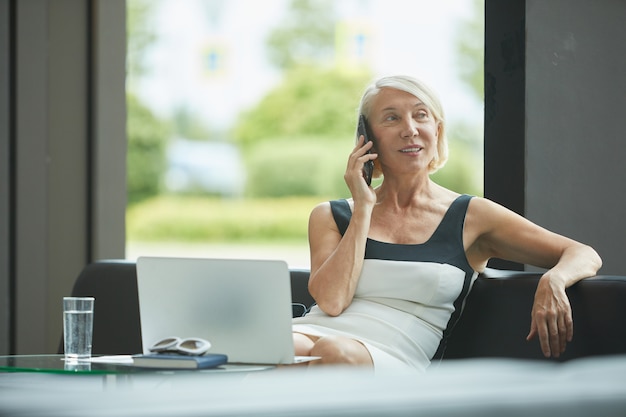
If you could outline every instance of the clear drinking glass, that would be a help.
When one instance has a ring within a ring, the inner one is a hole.
[[[86,359],[91,357],[93,329],[94,297],[63,297],[64,331],[64,351],[66,360],[76,360]]]

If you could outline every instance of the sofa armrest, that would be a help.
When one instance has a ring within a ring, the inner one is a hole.
[[[444,357],[448,359],[474,357],[508,357],[530,359],[544,358],[537,339],[527,342],[525,339],[530,329],[530,316],[536,288],[541,273],[487,269],[476,281],[466,303],[463,314],[449,337]],[[580,357],[626,353],[626,277],[601,275],[583,280],[567,289],[573,312],[574,326],[574,337],[559,360],[563,361]]]
[[[310,308],[314,304],[314,300],[308,290],[308,283],[310,272],[308,269],[290,268],[292,303],[292,317],[298,317],[304,315]]]

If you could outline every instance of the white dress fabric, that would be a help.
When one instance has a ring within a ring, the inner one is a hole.
[[[366,346],[373,360],[376,372],[412,369],[424,371],[434,358],[441,358],[445,349],[445,340],[459,317],[465,300],[477,275],[468,264],[462,242],[463,225],[470,196],[462,195],[453,202],[437,229],[428,241],[423,244],[407,245],[391,244],[368,239],[362,272],[352,303],[341,315],[334,317],[327,315],[315,305],[306,316],[294,319],[293,331],[315,336],[336,335],[358,340]],[[350,208],[346,200],[337,200],[330,203],[340,231],[344,233],[351,216]]]

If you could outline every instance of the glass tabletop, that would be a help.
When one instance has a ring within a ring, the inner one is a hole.
[[[60,373],[82,373],[99,374],[106,373],[136,372],[139,370],[127,364],[97,361],[97,357],[91,358],[94,360],[78,361],[66,361],[64,355],[54,354],[48,355],[18,355],[0,356],[0,372],[37,372]]]
[[[226,364],[214,369],[192,370],[166,370],[132,367],[132,361],[123,361],[132,357],[125,355],[117,356],[95,356],[85,361],[66,361],[63,354],[49,354],[47,355],[16,355],[0,356],[0,372],[24,372],[102,374],[114,374],[127,373],[190,372],[213,373],[248,372],[268,370],[276,367],[272,365],[260,365]]]

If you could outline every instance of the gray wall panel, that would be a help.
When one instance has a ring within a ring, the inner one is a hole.
[[[48,216],[48,152],[47,131],[48,125],[47,50],[48,12],[46,0],[37,1],[17,2],[16,35],[19,40],[16,50],[16,183],[15,217],[16,221],[15,261],[16,265],[16,322],[17,332],[16,349],[18,353],[36,353],[46,346],[46,318],[48,300],[47,295],[48,232],[47,228]]]
[[[604,261],[602,272],[606,274],[623,274],[626,269],[626,196],[623,192],[626,169],[623,159],[626,153],[626,120],[623,116],[626,112],[626,46],[625,42],[626,2],[618,0],[584,1],[560,0],[543,1],[528,0],[526,16],[527,33],[526,106],[527,125],[526,144],[526,217],[553,230],[592,245],[598,250]]]
[[[10,66],[10,50],[9,46],[10,34],[9,0],[0,0],[0,355],[10,353],[10,309],[11,303],[10,296],[10,234],[9,230],[10,224],[10,102],[9,72]]]
[[[15,64],[16,72],[16,102],[13,109],[16,119],[15,143],[17,156],[15,177],[16,201],[13,216],[16,220],[16,239],[13,256],[16,274],[15,351],[20,354],[57,352],[62,331],[61,298],[71,293],[73,283],[81,270],[88,262],[105,257],[124,257],[125,181],[126,140],[125,129],[125,2],[121,0],[107,0],[87,2],[83,0],[31,0],[16,2]]]

